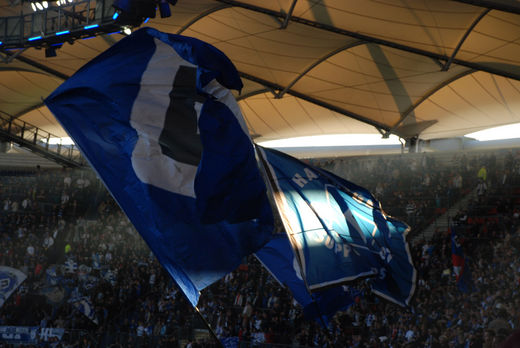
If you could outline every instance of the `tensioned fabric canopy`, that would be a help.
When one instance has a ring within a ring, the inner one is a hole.
[[[515,0],[488,1],[484,0],[366,0],[362,1],[322,0],[179,0],[172,10],[172,17],[151,19],[146,25],[168,32],[195,37],[215,45],[233,61],[243,78],[244,88],[237,96],[251,133],[259,140],[270,140],[301,136],[348,133],[368,133],[395,134],[407,139],[416,136],[424,140],[459,136],[494,126],[520,122],[520,7]],[[33,48],[0,53],[0,112],[20,118],[59,136],[66,134],[41,101],[77,69],[121,38],[123,34],[111,34],[64,44],[55,57],[46,58],[44,51]],[[18,14],[20,9],[9,0],[0,0],[0,17]]]

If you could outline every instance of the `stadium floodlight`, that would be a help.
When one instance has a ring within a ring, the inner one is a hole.
[[[131,35],[132,32],[130,27],[124,27],[123,26],[122,31],[125,35]]]
[[[61,6],[71,5],[72,4],[74,0],[56,0],[55,2],[56,6],[60,7]]]
[[[46,1],[32,1],[31,3],[31,7],[34,12],[41,11],[42,11],[48,8],[49,7],[49,3]]]

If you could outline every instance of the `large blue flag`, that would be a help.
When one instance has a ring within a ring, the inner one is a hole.
[[[199,291],[235,268],[243,257],[255,251],[268,241],[272,227],[272,215],[268,202],[263,181],[259,173],[248,131],[237,104],[229,89],[241,89],[242,85],[236,69],[223,53],[212,46],[196,39],[163,33],[150,28],[144,28],[123,39],[91,61],[65,82],[44,101],[73,139],[163,266],[167,269],[194,306],[198,302]]]
[[[415,290],[416,273],[406,240],[409,226],[386,215],[378,202],[369,191],[323,170],[316,168],[275,150],[259,148],[259,153],[270,179],[275,201],[301,270],[302,276],[311,291],[313,291],[365,277],[371,277],[372,291],[376,294],[404,306],[408,305]]]
[[[282,286],[288,287],[296,301],[303,307],[304,316],[308,319],[314,319],[321,323],[326,324],[328,320],[338,311],[345,310],[354,303],[354,300],[360,293],[346,286],[337,286],[310,294],[308,289],[302,277],[300,268],[286,234],[272,236],[272,238],[265,246],[255,253],[256,256],[264,266]]]

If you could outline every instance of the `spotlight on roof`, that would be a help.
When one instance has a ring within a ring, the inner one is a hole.
[[[45,48],[45,56],[46,58],[55,57],[57,56],[56,50],[53,46]]]
[[[169,3],[165,0],[161,0],[158,5],[160,13],[161,18],[166,18],[171,16],[171,12]]]
[[[34,12],[41,11],[42,11],[48,8],[49,6],[49,5],[47,1],[33,1],[29,4],[31,4],[31,7]]]
[[[123,27],[122,29],[122,33],[124,33],[126,35],[131,35],[132,32],[130,27]]]
[[[115,0],[112,6],[116,9],[118,16],[114,16],[117,23],[123,25],[138,26],[147,18],[155,18],[155,15],[157,3],[155,0]]]
[[[63,46],[63,43],[55,43],[45,48],[45,57],[47,58],[56,57],[58,53],[55,51]]]

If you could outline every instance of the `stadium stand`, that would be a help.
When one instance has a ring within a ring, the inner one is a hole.
[[[338,313],[325,330],[318,322],[305,320],[300,306],[293,300],[289,290],[280,286],[252,255],[239,268],[205,290],[199,303],[199,310],[226,346],[250,347],[494,347],[518,328],[520,317],[520,262],[516,256],[520,250],[520,152],[514,149],[490,152],[366,157],[316,161],[320,165],[369,188],[378,195],[387,211],[411,223],[417,230],[435,222],[438,213],[457,200],[469,195],[468,204],[450,219],[462,245],[472,277],[466,292],[462,291],[452,267],[450,230],[440,230],[429,240],[421,239],[414,243],[412,253],[418,273],[417,292],[410,309],[405,309],[374,296],[362,280],[355,285],[362,291],[348,311]],[[216,347],[205,327],[91,170],[17,168],[0,170],[0,234],[1,242],[0,259],[3,265],[22,270],[28,277],[0,309],[0,326],[40,327],[38,342],[32,346],[70,347]],[[487,170],[486,182],[488,189],[479,197],[475,191],[479,170],[485,166]],[[413,217],[407,207],[413,200],[417,207]],[[455,185],[459,175],[462,179],[462,186]]]

